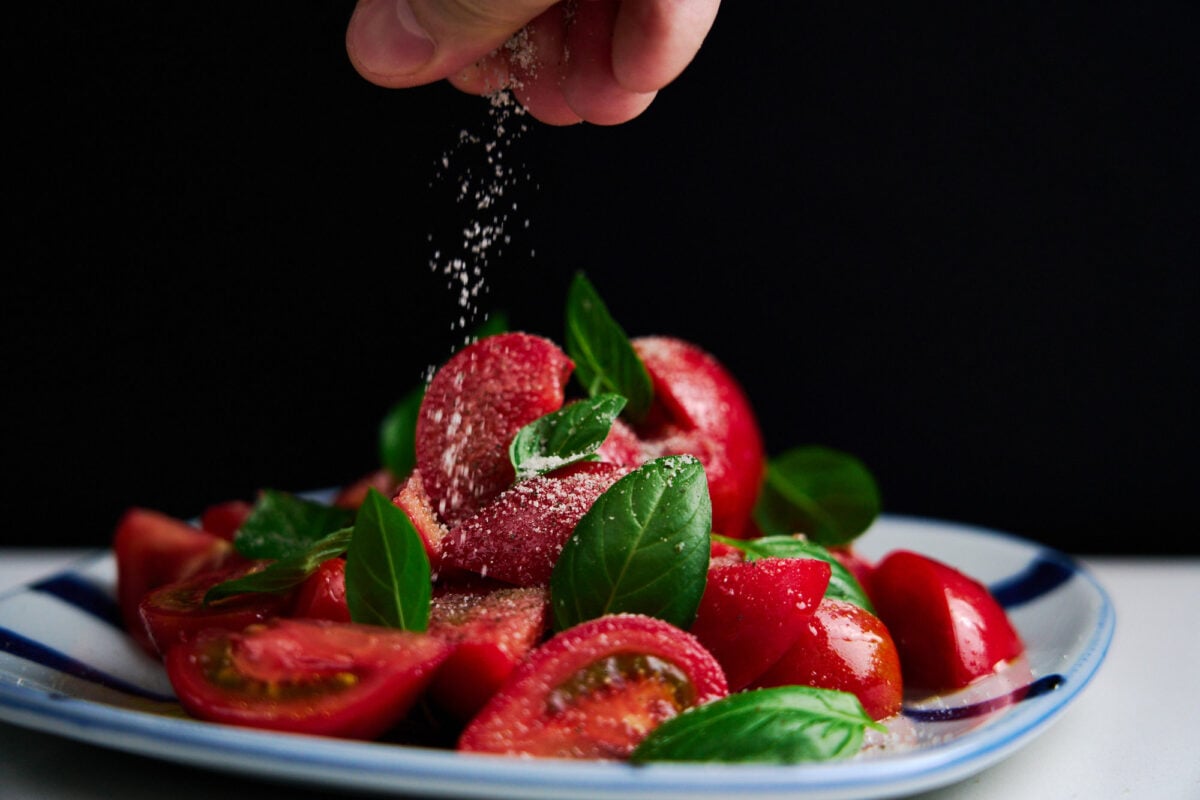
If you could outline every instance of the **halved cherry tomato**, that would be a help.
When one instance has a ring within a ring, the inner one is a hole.
[[[752,683],[755,688],[788,685],[803,685],[849,692],[857,696],[868,714],[878,721],[900,713],[903,697],[903,683],[899,653],[889,631],[879,618],[857,605],[826,596],[786,652],[767,670]]]
[[[689,629],[716,658],[724,669],[730,691],[737,691],[747,686],[786,652],[818,607],[829,583],[832,568],[826,561],[810,558],[763,558],[757,560],[715,564],[709,569],[704,593],[694,621]]]
[[[209,589],[224,581],[242,577],[266,567],[269,561],[241,562],[209,570],[158,588],[146,594],[139,605],[140,620],[156,653],[165,654],[171,646],[187,640],[204,629],[213,628],[235,631],[279,615],[286,609],[291,601],[290,593],[244,593],[206,604],[204,598]]]
[[[577,758],[624,759],[658,725],[689,707],[725,697],[729,692],[720,665],[691,634],[655,618],[630,613],[595,618],[560,632],[529,654],[464,730],[458,741],[459,750],[520,755]]]
[[[221,565],[235,556],[231,542],[195,527],[179,519],[151,509],[135,507],[124,512],[115,530],[113,546],[117,572],[116,587],[118,603],[126,631],[149,653],[157,653],[145,630],[139,611],[139,604],[149,591]]]
[[[513,587],[498,583],[486,588],[440,588],[435,590],[431,607],[428,632],[454,645],[454,652],[440,668],[429,690],[430,696],[436,704],[463,722],[473,716],[496,692],[519,662],[543,639],[549,624],[549,591],[542,587]]]
[[[293,732],[367,739],[379,736],[406,715],[452,647],[428,634],[373,626],[317,620],[277,619],[263,625],[254,625],[241,632],[209,630],[169,650],[165,661],[167,674],[182,706],[191,714],[207,721]]]
[[[984,585],[950,565],[911,551],[899,550],[889,553],[877,563],[870,580],[872,591],[871,598],[879,615],[890,631],[899,651],[906,687],[937,692],[960,688],[1000,669],[1024,651],[1024,645],[1003,608]]]

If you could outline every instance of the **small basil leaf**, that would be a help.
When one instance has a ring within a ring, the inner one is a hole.
[[[346,597],[352,621],[420,632],[427,628],[432,590],[430,563],[422,540],[406,514],[375,488],[371,488],[359,511],[348,550],[345,574]]]
[[[575,375],[590,396],[606,393],[615,393],[627,398],[626,415],[635,422],[643,420],[653,400],[653,388],[649,374],[624,331],[612,317],[591,283],[579,271],[569,288],[566,309],[565,349],[575,364]]]
[[[312,544],[332,532],[351,525],[354,518],[354,512],[303,498],[287,492],[272,490],[262,490],[251,512],[235,536],[234,545],[239,554],[252,559],[282,559],[305,552]]]
[[[786,764],[849,758],[860,752],[866,728],[886,729],[867,714],[853,693],[803,686],[785,686],[740,692],[706,704],[693,707],[659,725],[636,747],[630,758],[635,764],[656,761],[722,762],[760,762]]]
[[[492,313],[475,327],[470,338],[471,342],[504,332],[509,331],[509,326],[507,314],[502,311]]]
[[[519,430],[510,445],[509,454],[519,481],[593,456],[610,432],[613,423],[626,403],[625,398],[614,394],[603,394],[574,402],[535,420]]]
[[[826,546],[848,543],[867,529],[880,513],[881,500],[876,481],[861,461],[848,454],[822,446],[806,446],[790,450],[770,460],[765,481],[754,511],[755,519],[763,533],[780,535],[803,533],[811,540]]]
[[[273,562],[263,569],[245,576],[225,581],[210,588],[205,594],[204,603],[211,603],[235,595],[249,592],[266,593],[280,593],[285,592],[300,584],[316,571],[321,564],[344,553],[350,544],[353,528],[343,528],[313,543],[308,550]]]
[[[767,536],[755,539],[741,540],[713,534],[713,538],[741,550],[748,561],[770,557],[797,558],[815,558],[828,562],[831,567],[831,577],[824,596],[846,601],[859,606],[874,614],[875,610],[863,587],[850,571],[826,548],[813,542],[793,536]]]
[[[692,456],[667,456],[647,463],[613,483],[582,517],[562,551],[552,573],[550,587],[555,624],[559,630],[610,613],[638,613],[658,617],[684,629],[691,625],[704,590],[710,553],[711,505],[703,465]]]
[[[380,425],[379,450],[380,462],[394,477],[401,478],[409,474],[415,465],[415,431],[418,414],[424,395],[424,386],[411,391],[391,408]]]

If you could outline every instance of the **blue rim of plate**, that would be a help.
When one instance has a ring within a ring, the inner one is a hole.
[[[881,543],[916,532],[961,547],[984,545],[1020,560],[1020,567],[984,580],[1008,604],[1051,603],[1064,586],[1087,601],[1088,620],[1070,661],[1056,664],[1057,688],[1001,710],[979,727],[943,742],[869,759],[785,766],[748,764],[630,764],[478,755],[382,743],[347,741],[218,725],[169,714],[125,708],[28,683],[18,671],[0,666],[0,719],[94,744],[182,763],[279,780],[378,792],[481,798],[616,798],[717,797],[733,793],[749,797],[873,798],[939,788],[974,775],[1022,748],[1058,718],[1093,678],[1106,656],[1115,628],[1115,612],[1106,591],[1086,569],[1064,554],[1011,535],[957,523],[885,514],[860,541],[873,541],[884,550],[905,546],[906,539]],[[33,588],[25,586],[0,597],[0,610],[8,600]],[[101,552],[75,569],[112,558]],[[938,558],[944,554],[913,546]]]

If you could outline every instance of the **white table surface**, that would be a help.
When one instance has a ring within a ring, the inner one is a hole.
[[[917,796],[925,800],[1041,800],[1129,798],[1133,800],[1200,800],[1200,572],[1200,558],[1178,559],[1081,558],[1082,562],[1108,591],[1116,608],[1116,632],[1108,656],[1094,680],[1048,730],[1010,758],[961,783]],[[286,786],[183,766],[90,745],[0,722],[0,800],[73,800],[97,798],[128,800],[241,800],[304,799],[330,796],[328,792]],[[79,557],[83,551],[0,549],[0,592],[50,574]]]

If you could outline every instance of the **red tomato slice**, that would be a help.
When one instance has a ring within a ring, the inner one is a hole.
[[[937,692],[960,688],[1001,668],[1024,651],[1024,645],[1004,610],[983,584],[949,565],[915,552],[900,550],[887,554],[876,566],[870,579],[872,591],[871,598],[879,615],[891,633],[898,648],[906,687]]]
[[[257,571],[268,565],[269,561],[240,562],[204,572],[158,588],[144,596],[139,606],[140,619],[155,652],[165,654],[171,646],[189,639],[204,629],[213,628],[236,631],[281,614],[291,603],[291,594],[257,593],[243,593],[205,605],[204,598],[208,590],[219,583]]]
[[[392,503],[405,512],[416,530],[421,537],[435,577],[441,569],[443,541],[448,531],[434,511],[419,470],[414,469],[392,496]]]
[[[536,649],[514,669],[507,681],[465,728],[458,741],[459,750],[517,755],[624,760],[655,727],[687,708],[716,700],[729,694],[720,665],[692,635],[661,620],[636,614],[617,614],[590,620],[561,632]]]
[[[815,612],[830,580],[831,568],[827,562],[810,558],[763,558],[753,561],[716,562],[709,570],[706,587],[691,631],[723,666],[730,691],[737,691],[747,686],[785,653]]]
[[[345,591],[345,571],[346,561],[342,558],[332,558],[322,563],[299,587],[289,616],[301,618],[320,619],[342,622],[351,622]]]
[[[374,488],[387,497],[392,497],[395,493],[400,482],[389,470],[381,468],[365,475],[352,483],[342,487],[332,501],[332,505],[340,508],[355,510],[359,508],[365,500],[369,489]]]
[[[195,527],[181,520],[154,510],[135,507],[125,512],[115,530],[113,546],[117,572],[116,587],[118,603],[126,630],[148,653],[158,653],[147,634],[140,615],[139,606],[144,596],[152,590],[219,566],[235,556],[232,545],[223,538]]]
[[[878,721],[900,713],[903,697],[903,684],[899,653],[889,631],[879,618],[857,605],[826,596],[790,647],[770,668],[752,683],[755,688],[788,685],[803,685],[849,692],[856,695],[869,715]]]
[[[264,625],[254,625],[241,632],[209,630],[167,652],[166,672],[183,707],[192,715],[208,721],[291,732],[369,739],[379,737],[406,715],[452,647],[428,634],[373,626],[317,620],[276,619]]]
[[[442,564],[520,586],[542,586],[548,583],[559,554],[577,524],[599,496],[628,471],[625,467],[603,462],[579,462],[517,483],[452,530],[443,541]]]
[[[518,663],[543,639],[549,625],[549,591],[540,587],[520,588],[498,584],[498,589],[436,589],[432,601],[428,632],[454,645],[454,651],[440,668],[429,690],[430,696],[439,706],[464,721],[473,716],[497,691]]]

